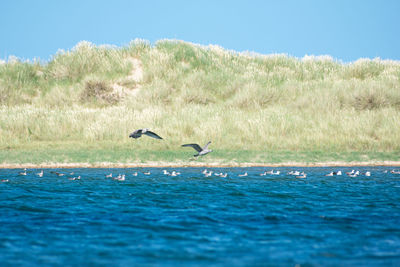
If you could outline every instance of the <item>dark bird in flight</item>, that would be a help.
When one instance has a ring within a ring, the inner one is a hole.
[[[150,132],[147,128],[145,129],[140,129],[136,130],[129,135],[130,138],[134,138],[136,139],[142,136],[142,134],[144,134],[157,139],[164,139],[155,133],[151,131]]]
[[[210,140],[202,149],[198,144],[185,144],[181,146],[184,147],[191,147],[195,149],[195,150],[199,153],[194,155],[195,157],[200,156],[206,155],[207,154],[213,151],[210,149],[208,149],[208,147],[211,142]]]

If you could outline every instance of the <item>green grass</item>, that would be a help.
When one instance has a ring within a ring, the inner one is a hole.
[[[342,152],[310,151],[272,151],[216,150],[202,158],[196,158],[192,157],[194,150],[179,148],[176,150],[160,151],[148,150],[137,150],[123,147],[105,148],[98,148],[92,147],[84,149],[68,146],[69,147],[41,148],[32,150],[28,148],[18,149],[6,149],[0,150],[0,163],[17,164],[30,163],[34,164],[49,163],[88,163],[93,164],[105,162],[108,163],[143,163],[155,162],[184,164],[197,163],[211,164],[215,163],[220,164],[250,163],[261,164],[273,164],[302,163],[306,164],[340,162],[374,162],[381,163],[387,161],[400,158],[400,152]]]
[[[160,40],[152,47],[147,41],[135,40],[125,47],[96,46],[83,41],[70,51],[59,52],[48,62],[23,62],[13,59],[0,66],[0,162],[16,163],[31,162],[106,162],[189,161],[193,151],[179,147],[184,143],[193,142],[204,144],[211,139],[215,151],[199,161],[210,162],[255,162],[264,163],[336,161],[400,160],[400,63],[396,61],[362,59],[349,63],[342,63],[327,56],[296,58],[285,55],[262,55],[229,51],[217,46],[203,46],[175,40]],[[150,128],[165,138],[162,142],[146,137],[136,140],[129,140],[128,135],[132,130],[143,127]]]

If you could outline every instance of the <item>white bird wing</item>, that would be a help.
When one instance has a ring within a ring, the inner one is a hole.
[[[203,150],[209,149],[208,148],[208,147],[211,142],[210,140],[203,148]]]
[[[202,148],[197,144],[185,144],[181,146],[184,147],[191,147],[195,149],[196,151],[201,152],[202,150]]]

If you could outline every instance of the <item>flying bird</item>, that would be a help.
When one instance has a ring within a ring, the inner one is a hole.
[[[150,131],[146,128],[144,129],[140,129],[136,130],[129,135],[130,138],[134,138],[136,139],[142,136],[142,134],[144,134],[157,139],[164,139],[155,133],[151,131]]]
[[[198,153],[194,155],[194,157],[201,156],[205,155],[213,151],[210,149],[208,149],[208,147],[211,142],[210,140],[202,149],[198,144],[185,144],[181,146],[184,147],[191,147],[195,149]]]

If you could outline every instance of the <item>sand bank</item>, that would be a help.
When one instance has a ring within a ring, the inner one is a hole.
[[[345,167],[358,166],[400,166],[400,161],[376,161],[354,162],[347,162],[339,161],[335,162],[315,162],[309,163],[295,162],[273,163],[250,163],[252,162],[244,163],[216,163],[194,162],[157,162],[135,163],[118,163],[108,162],[86,163],[39,163],[41,164],[25,163],[18,164],[12,163],[4,163],[0,164],[0,169],[5,169],[30,168],[34,169],[47,168],[144,168],[166,168],[171,167],[175,168],[184,167],[206,167],[210,168],[215,167],[330,167],[341,166]]]

